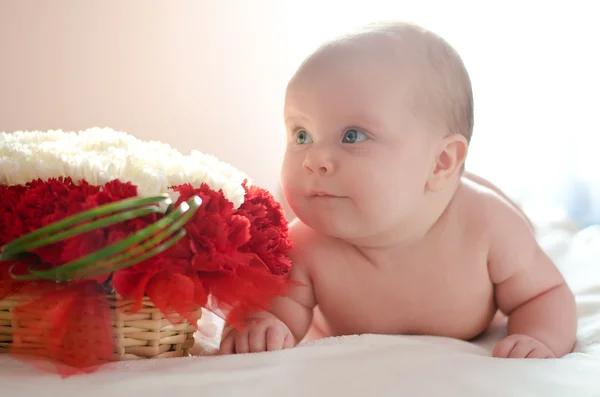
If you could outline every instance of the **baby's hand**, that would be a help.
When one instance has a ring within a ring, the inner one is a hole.
[[[223,355],[228,354],[238,354],[280,350],[294,346],[294,338],[288,327],[280,319],[273,317],[253,319],[242,331],[232,328],[225,334],[221,341],[219,354]]]
[[[555,358],[555,354],[545,345],[541,342],[529,336],[521,334],[514,334],[505,338],[498,342],[494,349],[493,354],[494,357],[503,358]]]

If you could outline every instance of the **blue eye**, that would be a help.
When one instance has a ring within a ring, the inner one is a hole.
[[[296,134],[296,143],[299,144],[303,144],[312,143],[312,139],[308,133],[307,131],[300,129]]]
[[[343,142],[344,143],[355,143],[363,141],[367,139],[369,139],[368,138],[365,133],[359,130],[355,129],[349,129],[344,133]]]

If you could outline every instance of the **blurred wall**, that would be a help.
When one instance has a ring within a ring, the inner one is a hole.
[[[377,19],[403,19],[421,24],[443,35],[461,54],[472,77],[475,99],[475,132],[466,167],[490,179],[514,197],[538,207],[541,201],[554,202],[589,219],[600,219],[600,181],[594,156],[600,143],[600,124],[596,118],[600,85],[600,59],[597,48],[600,34],[595,0],[526,1],[508,0],[498,3],[473,0],[358,0],[354,3],[331,0],[0,0],[0,131],[61,129],[78,130],[94,126],[106,126],[131,133],[141,138],[162,140],[185,152],[192,148],[211,153],[247,172],[258,183],[276,193],[284,142],[282,109],[285,84],[300,61],[322,40],[354,25]]]

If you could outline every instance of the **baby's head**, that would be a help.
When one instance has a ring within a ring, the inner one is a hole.
[[[289,83],[286,94],[284,114],[288,139],[282,172],[283,192],[293,212],[306,224],[326,234],[342,238],[359,238],[387,233],[420,216],[443,197],[450,197],[460,177],[473,127],[473,101],[469,77],[458,54],[441,38],[419,27],[402,23],[381,23],[367,26],[323,45],[304,61]]]

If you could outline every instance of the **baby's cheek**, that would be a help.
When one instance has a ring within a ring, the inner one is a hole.
[[[297,172],[291,172],[282,174],[281,184],[281,188],[283,193],[285,197],[289,199],[293,199],[299,196],[304,193],[304,180],[303,175]]]
[[[380,223],[387,223],[395,221],[399,218],[406,216],[406,214],[414,210],[414,205],[415,199],[414,195],[398,186],[387,186],[377,189],[365,190],[365,195],[360,199],[359,212],[366,221],[370,220]]]
[[[302,158],[295,153],[285,153],[280,173],[281,177],[280,178],[282,185],[288,185],[293,183],[301,176],[302,170]]]
[[[282,190],[282,204],[286,207],[286,212],[291,212],[288,214],[289,218],[296,217],[304,218],[311,214],[311,207],[309,201],[306,196],[303,187],[296,183],[290,183],[288,184],[283,184],[281,188]]]
[[[299,193],[301,189],[301,180],[300,176],[290,170],[283,169],[280,182],[281,184],[281,189],[282,193],[286,200],[291,200],[295,198]]]

